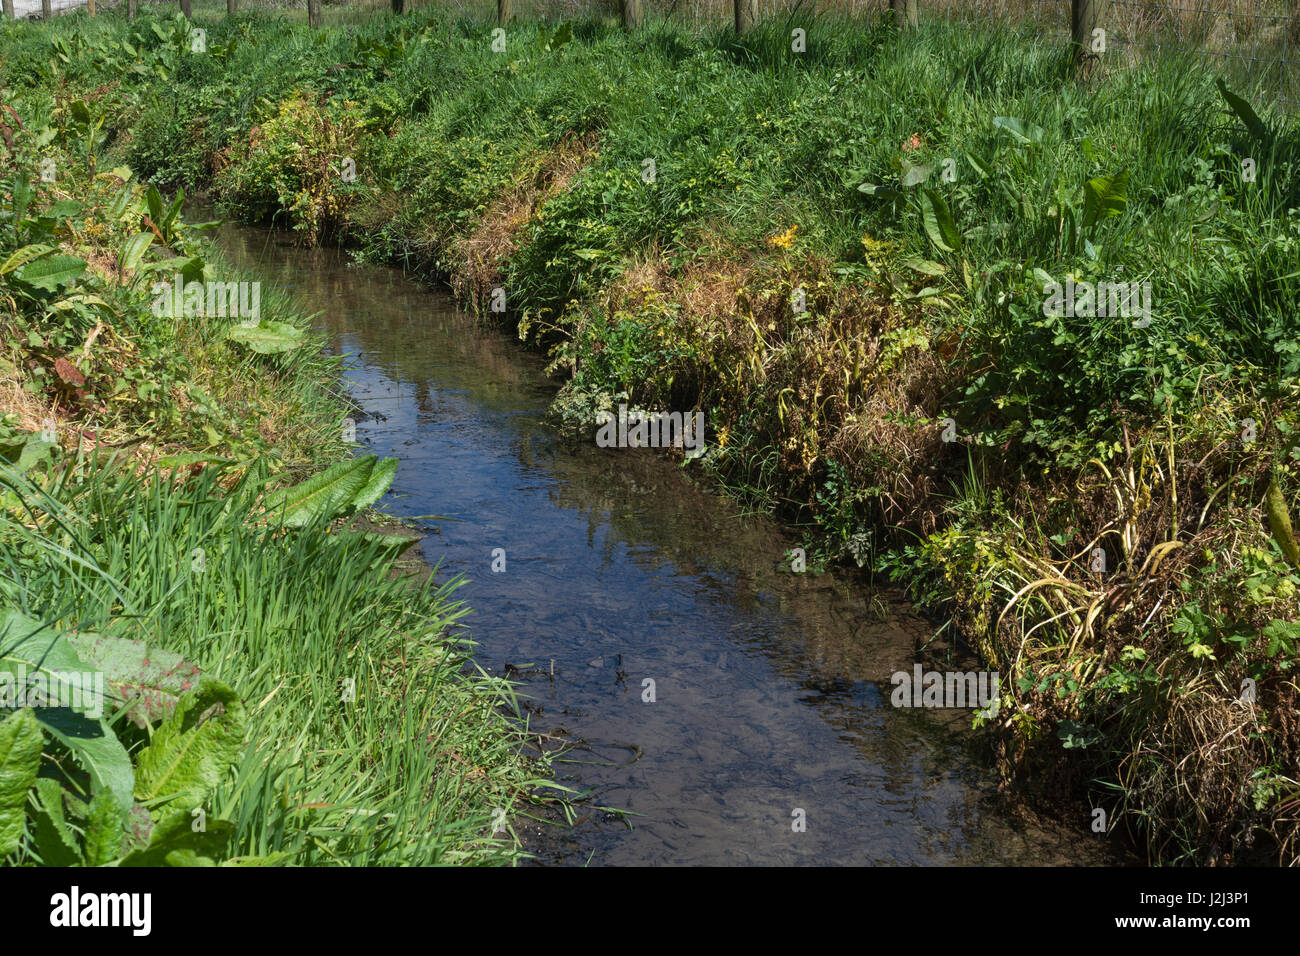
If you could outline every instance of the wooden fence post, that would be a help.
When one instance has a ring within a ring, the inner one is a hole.
[[[192,18],[192,4],[191,0],[180,0],[180,5],[181,11],[186,18]]]
[[[138,0],[127,0],[127,18],[132,20],[136,18],[138,11]],[[43,3],[49,3],[49,0],[43,0]]]
[[[395,14],[400,15],[406,12],[406,0],[391,0],[392,9]]]
[[[47,20],[51,18],[53,14],[52,9],[52,0],[42,0],[42,18]]]
[[[734,12],[735,30],[738,35],[750,31],[755,25],[758,18],[758,0],[734,0]]]
[[[1104,31],[1101,37],[1101,49],[1094,49],[1094,40],[1093,31],[1097,29],[1104,30],[1108,21],[1108,16],[1111,0],[1071,0],[1072,38],[1081,59],[1100,52],[1105,48]]]
[[[15,9],[13,0],[3,0],[2,7],[4,19],[11,21],[15,19]]]
[[[504,26],[513,16],[513,0],[498,0],[497,6],[498,14],[498,24]]]
[[[314,29],[322,27],[322,15],[321,0],[307,0],[308,19],[309,27]]]
[[[890,0],[890,9],[892,10],[895,24],[899,30],[916,29],[919,25],[919,0]]]
[[[227,0],[227,15],[232,16],[236,14],[238,7],[238,0]]]
[[[87,0],[87,7],[88,15],[92,17],[96,15],[96,4],[95,0]]]
[[[623,0],[622,7],[622,17],[624,27],[628,29],[634,29],[640,25],[643,17],[643,0]]]

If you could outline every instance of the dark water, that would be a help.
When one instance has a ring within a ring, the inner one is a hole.
[[[368,414],[356,434],[371,452],[402,458],[394,487],[384,504],[393,514],[446,516],[421,546],[442,577],[462,573],[468,582],[456,595],[475,610],[469,619],[482,668],[521,680],[533,729],[578,743],[555,769],[566,784],[591,792],[575,828],[530,827],[529,847],[544,862],[611,864],[1023,864],[1116,862],[1102,842],[1087,832],[1088,810],[1081,806],[1077,827],[1019,825],[993,795],[995,781],[970,738],[970,712],[895,709],[889,702],[891,672],[911,669],[915,634],[930,626],[896,598],[834,575],[792,575],[777,568],[784,551],[796,543],[767,520],[737,517],[735,504],[696,486],[678,466],[647,451],[568,447],[541,420],[555,387],[542,373],[542,359],[455,309],[448,298],[381,267],[351,265],[335,250],[295,250],[283,235],[226,226],[218,240],[231,259],[301,297],[348,361],[347,386]],[[505,572],[490,569],[496,548],[505,550]],[[655,701],[642,700],[646,679],[654,681]],[[598,808],[627,811],[623,820]],[[807,829],[794,831],[800,810]]]

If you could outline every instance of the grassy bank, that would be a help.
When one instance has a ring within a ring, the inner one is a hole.
[[[519,859],[519,843],[501,826],[534,789],[510,684],[472,669],[454,583],[410,571],[409,536],[375,533],[360,513],[389,486],[397,462],[350,456],[337,364],[308,331],[308,319],[284,293],[228,269],[193,225],[124,166],[100,163],[102,130],[83,104],[52,113],[5,90],[0,122],[0,588],[0,694],[9,715],[0,720],[0,855],[6,865],[178,865],[211,863],[312,865],[501,864]],[[231,305],[175,309],[159,287],[178,276],[203,288],[233,282]],[[79,672],[103,674],[106,702],[85,694],[57,698]]]
[[[175,21],[77,20],[7,27],[0,76],[31,113],[65,125],[76,101],[103,124],[101,145],[156,184],[207,188],[232,213],[292,226],[306,242],[347,241],[359,254],[449,282],[466,303],[504,318],[551,355],[565,382],[556,418],[589,435],[595,413],[622,399],[649,408],[704,409],[710,449],[700,464],[741,499],[807,527],[814,563],[848,559],[890,575],[958,628],[1003,677],[1004,701],[992,730],[1006,771],[1086,825],[1099,807],[1162,862],[1294,861],[1300,829],[1300,746],[1294,666],[1300,634],[1300,559],[1287,515],[1296,507],[1297,302],[1300,298],[1300,138],[1250,90],[1222,93],[1211,76],[1174,56],[1074,76],[1070,51],[997,33],[934,24],[903,38],[886,26],[813,19],[774,23],[739,40],[725,30],[696,36],[654,23],[630,37],[609,23],[515,24],[497,53],[487,25],[420,12],[319,34],[258,13],[208,20],[205,53],[192,53]],[[1050,314],[1051,283],[1152,283],[1149,315]],[[791,50],[793,28],[807,30],[805,52]]]

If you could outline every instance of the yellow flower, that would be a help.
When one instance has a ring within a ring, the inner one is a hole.
[[[798,224],[794,224],[783,235],[768,237],[767,242],[772,246],[785,249],[790,248],[794,241],[795,236],[799,228]]]

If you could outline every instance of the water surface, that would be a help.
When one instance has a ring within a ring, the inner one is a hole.
[[[402,459],[386,509],[395,514],[446,516],[420,546],[441,577],[461,574],[480,666],[519,679],[533,729],[577,744],[556,768],[563,782],[591,793],[578,827],[529,827],[529,846],[542,862],[612,864],[968,864],[1106,863],[1117,861],[1085,828],[1090,815],[1081,807],[1078,827],[1021,825],[994,794],[995,780],[969,732],[970,712],[901,710],[889,705],[890,674],[913,667],[915,636],[933,628],[894,595],[870,593],[856,578],[789,574],[778,565],[795,541],[767,519],[737,516],[737,505],[694,483],[681,467],[650,451],[570,446],[542,422],[557,385],[542,374],[543,359],[454,308],[449,298],[383,267],[351,265],[337,250],[297,250],[285,235],[227,225],[218,240],[231,259],[301,297],[347,362],[346,387],[365,411],[356,435],[369,451]],[[491,570],[497,548],[504,549],[505,572]],[[654,702],[646,702],[647,679],[654,682]],[[596,807],[627,811],[625,821]]]

